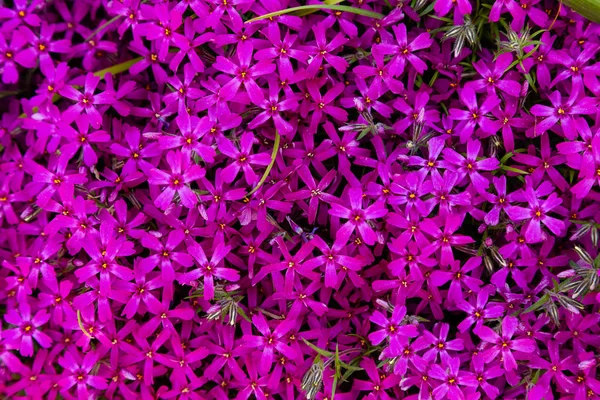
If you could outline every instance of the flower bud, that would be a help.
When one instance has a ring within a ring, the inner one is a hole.
[[[590,236],[591,241],[594,247],[598,247],[598,228],[595,226],[594,225],[591,229]]]
[[[520,95],[520,97],[524,98],[527,97],[527,96],[529,92],[529,82],[526,80],[525,80],[522,85]]]
[[[353,99],[354,103],[355,106],[360,113],[364,112],[365,110],[365,105],[362,99],[358,97],[354,97]]]
[[[581,259],[581,260],[590,265],[594,264],[593,263],[593,260],[591,256],[585,249],[578,245],[574,245],[574,250],[578,255]]]

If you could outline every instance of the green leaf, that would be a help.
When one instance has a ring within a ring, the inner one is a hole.
[[[301,17],[312,14],[318,11],[319,10],[301,10],[303,11],[295,12],[294,15],[297,16]],[[325,0],[324,3],[324,4],[333,5],[338,4],[344,1],[345,0]]]
[[[540,299],[524,311],[523,313],[527,313],[535,311],[541,308],[550,298],[549,294],[544,294]]]
[[[359,135],[356,140],[360,140],[367,135],[370,131],[370,127],[366,127],[368,128],[363,129]]]
[[[563,3],[578,13],[594,22],[600,23],[600,2],[597,0],[562,0]]]
[[[307,345],[312,349],[318,353],[318,354],[328,358],[332,357],[334,355],[333,353],[319,348],[305,339],[303,338],[302,337],[303,342]]]
[[[370,17],[376,19],[380,19],[384,18],[384,15],[374,12],[354,7],[332,4],[319,4],[317,5],[306,5],[295,7],[293,7],[259,16],[246,21],[246,23],[249,23],[282,15],[292,13],[297,11],[310,10],[321,10],[321,9],[338,11],[347,12],[359,15]]]
[[[528,173],[528,172],[512,167],[511,167],[503,165],[501,167],[502,170],[507,171],[508,171],[524,175],[527,175]]]
[[[341,377],[341,368],[342,362],[339,357],[339,344],[336,343],[335,359],[335,377]]]
[[[252,321],[247,315],[243,309],[238,304],[237,309],[238,314],[248,322],[252,323]]]
[[[254,193],[263,185],[267,178],[275,162],[280,143],[280,138],[279,134],[275,131],[275,141],[271,156],[271,160],[258,184],[248,193],[247,193],[246,197],[248,197]]]
[[[542,374],[542,370],[540,369],[538,369],[533,375],[530,382],[535,385],[539,380]]]
[[[138,57],[119,64],[114,65],[110,67],[94,72],[94,75],[104,80],[105,75],[109,73],[115,75],[129,70],[131,66],[143,60],[143,57]]]
[[[500,164],[504,165],[503,164],[510,159],[513,155],[513,153],[511,152],[507,152],[500,160]]]
[[[430,13],[434,8],[436,2],[431,2],[431,4],[429,6],[419,13],[420,18],[421,17],[425,15]]]
[[[589,223],[588,221],[578,220],[568,220],[572,223],[580,225],[588,224]]]
[[[331,395],[331,400],[334,400],[335,396],[335,392],[337,387],[338,382],[338,378],[339,377],[335,376],[332,384]]]

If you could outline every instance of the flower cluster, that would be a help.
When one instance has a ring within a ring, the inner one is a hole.
[[[291,0],[12,0],[0,8],[0,398],[283,399],[600,399],[600,254],[598,246],[600,216],[600,28],[554,0],[357,0],[306,4]]]

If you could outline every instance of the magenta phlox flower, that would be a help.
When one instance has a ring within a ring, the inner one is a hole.
[[[457,352],[464,349],[463,340],[459,338],[455,339],[447,340],[449,332],[450,325],[446,323],[438,323],[434,328],[434,332],[438,332],[435,334],[425,330],[422,337],[416,339],[415,344],[424,345],[429,348],[423,355],[424,359],[430,362],[436,362],[438,354],[443,363],[444,360],[448,361],[451,357],[448,351]]]
[[[128,319],[133,318],[139,310],[142,315],[147,310],[160,308],[160,302],[151,291],[164,287],[164,282],[159,274],[146,273],[142,270],[141,263],[138,261],[134,263],[133,274],[134,275],[133,282],[121,280],[114,282],[113,286],[113,290],[119,292],[119,297],[126,301],[122,313]]]
[[[498,56],[494,61],[493,69],[491,71],[490,69],[485,61],[481,60],[473,64],[476,71],[478,72],[482,79],[474,80],[468,84],[476,91],[479,91],[486,88],[489,95],[497,95],[497,89],[513,97],[519,97],[521,90],[521,84],[517,81],[506,78],[502,78],[509,66],[512,62],[513,58],[511,53],[505,53]]]
[[[361,366],[365,371],[370,380],[368,381],[357,379],[354,382],[353,388],[359,391],[366,391],[371,392],[365,397],[369,399],[376,399],[391,400],[392,398],[384,391],[397,386],[400,381],[400,376],[395,374],[390,374],[389,376],[379,371],[374,361],[370,358],[366,358],[361,362]]]
[[[359,65],[353,68],[353,72],[359,77],[366,80],[369,78],[373,77],[373,79],[370,88],[380,95],[384,94],[388,89],[394,93],[401,93],[404,89],[403,83],[393,78],[392,72],[394,65],[393,61],[385,62],[385,55],[379,52],[376,52],[372,54],[376,66],[366,65]]]
[[[401,350],[402,342],[407,338],[412,338],[418,335],[417,327],[413,325],[401,325],[406,314],[406,306],[396,306],[390,318],[387,318],[384,314],[379,311],[375,311],[369,319],[372,322],[382,328],[370,334],[368,338],[374,345],[378,345],[388,338],[391,351],[397,353]]]
[[[255,104],[261,104],[264,100],[264,94],[262,90],[255,81],[259,77],[273,73],[277,66],[269,60],[262,60],[251,66],[252,55],[254,50],[252,46],[245,46],[238,49],[237,58],[239,63],[237,64],[222,56],[217,56],[214,66],[212,67],[225,74],[234,76],[219,90],[219,97],[228,100],[233,99],[242,84],[243,84],[247,94],[251,101]]]
[[[91,238],[99,233],[96,227],[98,220],[93,214],[98,210],[93,201],[84,200],[81,196],[77,196],[74,200],[67,202],[63,202],[63,211],[45,226],[44,233],[51,236],[55,235],[62,229],[69,228],[70,234],[66,243],[69,253],[74,254],[78,253],[81,249],[84,243],[91,239]],[[73,199],[73,188],[66,185],[61,189],[61,196],[64,200],[64,192],[69,193],[70,198]]]
[[[146,172],[149,184],[156,185],[165,186],[160,194],[154,199],[154,204],[162,210],[166,210],[170,205],[176,193],[184,207],[190,208],[194,207],[198,201],[198,197],[188,185],[205,176],[205,170],[198,165],[193,164],[189,157],[185,157],[183,153],[179,151],[170,151],[166,156],[167,163],[172,171],[169,173],[156,168],[152,168]]]
[[[391,72],[393,76],[400,76],[405,70],[408,62],[419,74],[423,74],[427,68],[427,64],[413,53],[426,48],[432,45],[433,41],[428,33],[421,33],[409,42],[408,38],[406,25],[399,24],[392,27],[396,40],[396,44],[381,44],[374,46],[373,52],[379,52],[386,55],[390,54],[394,55],[392,63]]]
[[[160,149],[170,149],[177,148],[181,149],[182,154],[189,157],[194,152],[207,162],[212,163],[216,154],[215,150],[210,146],[202,142],[207,132],[202,130],[202,125],[197,117],[192,117],[186,112],[182,112],[176,117],[177,125],[180,131],[180,135],[166,135],[160,136],[158,141]],[[202,117],[207,119],[209,117]]]
[[[324,116],[326,114],[339,121],[345,122],[348,118],[347,112],[343,109],[334,105],[333,104],[335,99],[344,92],[345,84],[339,83],[329,88],[323,96],[320,92],[324,82],[319,83],[317,80],[312,80],[307,82],[307,89],[311,100],[310,111],[312,111],[309,130],[312,133],[316,132],[318,127]]]
[[[277,351],[288,359],[294,359],[298,356],[294,350],[285,343],[285,338],[287,334],[294,325],[293,321],[286,320],[278,325],[276,329],[271,330],[264,316],[259,313],[252,318],[252,323],[262,336],[258,336],[250,334],[246,334],[241,338],[244,344],[252,348],[258,348],[262,349],[262,353],[258,369],[261,373],[266,374],[271,370],[275,351]]]
[[[478,171],[492,171],[498,169],[500,164],[498,160],[494,158],[479,159],[479,153],[481,149],[481,142],[473,140],[468,140],[466,157],[464,157],[451,148],[447,148],[443,150],[444,159],[458,175],[458,181],[462,180],[465,176],[468,176],[475,189],[481,192],[485,191],[489,186],[489,180]]]
[[[553,106],[537,104],[531,107],[531,114],[537,117],[543,118],[527,131],[528,135],[538,136],[550,129],[555,127],[556,123],[560,123],[564,135],[567,139],[572,140],[576,139],[579,131],[577,121],[580,115],[585,115],[594,114],[597,109],[597,103],[593,98],[587,97],[580,98],[582,93],[578,88],[573,88],[568,99],[564,101],[559,91],[552,92],[547,96]]]
[[[475,92],[473,88],[467,85],[460,92],[460,100],[467,108],[467,110],[452,108],[449,110],[451,119],[460,121],[456,128],[459,133],[461,143],[465,143],[469,139],[473,137],[473,133],[477,137],[485,137],[495,133],[495,125],[487,115],[500,104],[500,99],[495,95],[488,95],[481,105],[479,106]],[[482,131],[476,131],[475,127],[479,127]]]
[[[118,264],[116,258],[119,256],[127,256],[135,253],[132,247],[128,249],[126,245],[127,241],[123,238],[114,238],[110,237],[106,246],[102,246],[102,251],[95,240],[88,240],[83,243],[83,246],[92,260],[83,267],[74,272],[80,282],[84,282],[93,276],[100,275],[100,290],[103,295],[109,295],[111,290],[111,275],[117,278],[125,281],[129,281],[133,279],[134,275],[131,269]]]
[[[475,388],[480,388],[492,400],[497,398],[501,391],[494,385],[489,383],[488,381],[502,376],[504,372],[499,363],[493,363],[490,365],[486,365],[483,357],[478,357],[476,356],[472,358],[472,368],[473,372],[466,372],[462,378],[462,380],[465,386]]]
[[[541,228],[542,224],[548,228],[554,235],[561,235],[565,227],[564,222],[547,214],[562,203],[562,199],[560,199],[556,193],[552,193],[545,200],[541,201],[532,188],[528,187],[523,193],[525,200],[529,203],[529,208],[517,206],[511,206],[506,209],[507,215],[513,220],[517,221],[526,220],[525,236],[529,242],[540,242],[543,238],[543,233]]]
[[[526,357],[535,351],[537,347],[535,343],[532,339],[513,339],[518,327],[518,319],[512,316],[505,316],[502,320],[501,334],[496,333],[490,328],[484,325],[477,327],[474,332],[478,336],[485,342],[489,343],[482,354],[485,361],[489,363],[501,354],[504,370],[509,371],[517,369],[517,364],[513,353],[521,357]]]
[[[76,103],[72,105],[62,114],[65,121],[69,123],[73,121],[84,112],[88,115],[91,126],[96,129],[100,129],[102,122],[102,117],[96,106],[108,104],[112,103],[114,99],[114,93],[106,91],[98,93],[95,93],[100,82],[100,78],[96,76],[92,73],[88,73],[85,78],[84,87],[82,93],[70,85],[65,85],[60,89],[59,94],[75,102]]]
[[[579,175],[579,179],[578,183],[571,187],[571,192],[579,199],[583,199],[588,195],[595,184],[600,186],[600,135],[595,135],[590,145],[592,150],[593,158],[593,163],[584,161],[588,161],[589,157],[582,157],[581,167]]]
[[[155,336],[151,344],[148,341],[152,333],[138,331],[134,331],[132,334],[135,341],[136,347],[131,349],[127,348],[122,358],[123,365],[129,365],[143,363],[143,378],[141,378],[146,385],[152,385],[154,381],[155,357],[158,351],[169,338],[173,334],[171,330],[165,329]],[[92,355],[97,353],[88,353]]]
[[[165,284],[169,284],[173,282],[175,278],[175,266],[180,265],[186,267],[190,267],[193,263],[192,257],[188,254],[182,251],[176,251],[177,247],[180,245],[184,238],[184,234],[179,231],[172,231],[166,238],[163,244],[158,238],[151,234],[147,234],[143,236],[141,242],[144,247],[153,250],[153,254],[143,259],[140,263],[140,267],[146,274],[158,266]]]
[[[551,381],[553,381],[561,392],[571,393],[574,388],[574,382],[572,377],[565,375],[563,371],[567,371],[572,369],[576,362],[573,356],[561,357],[559,344],[554,340],[549,340],[547,344],[547,350],[550,361],[537,355],[533,357],[529,364],[533,368],[546,370],[546,372],[540,376],[540,378],[533,388],[528,393],[528,398],[535,400],[541,400],[547,396],[551,386]]]
[[[443,221],[444,221],[442,226],[441,219],[436,221],[429,219],[424,220],[421,227],[427,234],[435,239],[432,243],[423,250],[423,255],[428,256],[440,249],[440,262],[442,266],[447,266],[454,262],[454,258],[452,250],[452,246],[461,246],[475,242],[472,238],[468,236],[460,235],[455,233],[460,227],[466,215],[448,214]],[[443,226],[443,232],[439,227]]]
[[[136,33],[144,37],[148,40],[157,42],[159,47],[159,56],[164,59],[168,52],[170,43],[176,38],[180,39],[184,36],[177,32],[178,28],[183,24],[182,13],[175,9],[169,10],[166,4],[157,4],[153,7],[144,5],[141,6],[142,19],[153,20],[153,22],[149,22],[139,25]]]
[[[551,84],[553,88],[557,83],[570,78],[573,86],[578,88],[580,91],[584,89],[584,84],[593,92],[597,89],[595,85],[590,85],[593,81],[589,76],[597,77],[600,73],[600,63],[595,63],[592,65],[585,65],[593,58],[599,47],[598,44],[588,44],[584,46],[583,51],[574,57],[565,50],[555,50],[550,53],[548,61],[554,64],[561,64],[566,68],[555,77]]]
[[[475,305],[471,304],[472,301],[463,301],[457,304],[457,307],[468,314],[467,318],[458,325],[459,332],[466,332],[475,323],[475,330],[479,329],[482,325],[485,319],[489,319],[501,317],[504,313],[504,308],[499,303],[488,303],[490,293],[487,288],[483,288],[477,295]]]
[[[474,274],[472,271],[479,267],[482,261],[481,257],[471,257],[462,267],[460,261],[452,261],[450,271],[440,270],[434,270],[431,274],[430,282],[436,286],[441,286],[451,280],[447,298],[449,302],[456,304],[461,303],[464,299],[463,290],[463,286],[470,292],[478,293],[483,282],[479,279],[473,277],[469,274]]]
[[[222,171],[221,175],[224,182],[229,183],[233,182],[241,169],[244,173],[246,184],[251,185],[259,180],[258,176],[253,170],[252,165],[256,165],[265,166],[269,164],[271,160],[271,156],[267,152],[252,154],[252,150],[255,140],[255,136],[250,132],[244,132],[239,139],[239,150],[233,143],[227,139],[219,141],[218,146],[221,153],[234,160]]]
[[[42,20],[35,12],[43,1],[41,0],[36,0],[29,2],[25,0],[16,0],[14,3],[14,9],[6,7],[0,7],[0,19],[9,19],[9,21],[4,21],[2,27],[1,32],[7,32],[14,31],[17,27],[23,23],[33,27],[40,26]]]
[[[434,389],[432,393],[434,399],[439,400],[448,396],[448,398],[464,400],[467,398],[460,386],[469,386],[468,383],[467,372],[460,370],[460,359],[457,357],[450,357],[442,361],[442,365],[436,364],[431,365],[429,376],[441,382],[441,384]]]
[[[9,310],[4,316],[4,320],[9,324],[15,326],[15,328],[9,329],[2,333],[5,343],[13,348],[19,349],[21,355],[27,357],[33,356],[34,352],[34,340],[43,348],[49,348],[52,344],[52,339],[45,333],[39,329],[39,328],[47,323],[52,316],[43,309],[38,311],[32,317],[31,308],[27,303],[23,303],[18,306],[19,312],[15,309]]]
[[[88,398],[90,394],[89,387],[102,390],[107,388],[107,384],[106,379],[93,373],[92,370],[98,361],[100,355],[95,352],[87,352],[84,357],[76,350],[72,351],[66,351],[58,360],[59,365],[64,369],[61,380],[58,382],[63,393],[76,386],[77,398]]]
[[[373,245],[377,239],[377,237],[369,222],[374,219],[384,217],[388,212],[381,202],[377,201],[364,209],[362,205],[363,201],[362,190],[359,188],[352,188],[348,190],[348,197],[350,208],[344,207],[341,203],[332,203],[329,214],[339,218],[348,219],[348,221],[337,230],[337,239],[343,242],[347,242],[351,235],[356,229],[362,239],[369,245]]]
[[[283,100],[279,100],[279,85],[272,80],[269,86],[269,98],[261,103],[257,105],[265,111],[260,113],[248,124],[248,128],[253,129],[263,124],[271,118],[279,134],[284,135],[288,135],[292,133],[294,129],[293,125],[282,116],[281,113],[287,111],[296,109],[298,105],[296,98],[292,96],[288,96]]]
[[[202,247],[196,243],[191,243],[187,248],[188,252],[198,263],[199,267],[183,274],[177,279],[182,283],[188,284],[203,277],[204,293],[204,298],[211,301],[214,297],[214,279],[217,278],[232,282],[239,281],[239,273],[233,269],[220,266],[221,262],[230,251],[231,247],[220,243],[216,246],[209,262]]]
[[[346,270],[359,271],[365,264],[362,259],[345,254],[344,248],[346,244],[344,241],[336,240],[330,248],[320,236],[315,236],[311,243],[320,250],[322,254],[305,262],[304,265],[309,267],[325,265],[325,287],[338,287],[342,281],[341,273],[338,276],[338,269]]]
[[[328,26],[324,23],[316,23],[312,28],[315,39],[315,45],[306,48],[306,52],[310,55],[306,72],[310,76],[314,77],[316,75],[325,60],[330,65],[338,72],[343,74],[348,66],[348,62],[343,58],[334,54],[336,50],[344,45],[348,40],[343,34],[338,32],[333,39],[328,39],[327,34]]]
[[[452,8],[458,9],[459,13],[463,15],[471,13],[472,9],[471,3],[467,0],[459,0],[455,1],[449,0],[441,0],[435,3],[434,11],[439,15],[443,16],[447,15]]]
[[[275,275],[276,274],[280,276],[279,272],[285,270],[285,293],[291,294],[293,289],[294,281],[298,275],[314,280],[318,279],[320,275],[313,270],[318,266],[315,262],[306,264],[310,259],[306,260],[313,252],[314,246],[311,242],[303,243],[293,256],[291,254],[287,244],[279,236],[276,241],[284,259],[283,261],[279,261],[278,258],[271,256],[269,259],[270,263],[262,267],[260,271],[256,273],[252,282],[255,284],[268,275]]]

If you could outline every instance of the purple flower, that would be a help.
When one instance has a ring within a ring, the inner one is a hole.
[[[7,323],[15,326],[15,328],[9,329],[4,332],[3,336],[6,340],[6,344],[14,348],[18,348],[21,355],[27,357],[33,356],[34,352],[34,339],[42,348],[49,348],[52,344],[52,339],[45,333],[39,329],[42,326],[48,322],[51,316],[43,309],[36,312],[34,316],[31,315],[31,307],[26,303],[20,305],[18,313],[16,309],[9,310],[3,318]]]
[[[100,128],[102,121],[102,117],[98,111],[96,105],[110,104],[113,101],[114,93],[106,92],[94,94],[101,79],[95,76],[91,73],[87,73],[83,92],[79,92],[69,85],[65,85],[60,91],[60,95],[77,102],[68,108],[63,114],[63,118],[69,123],[73,121],[84,111],[89,117],[90,124],[96,129]]]
[[[498,169],[500,164],[498,160],[494,158],[482,159],[478,160],[481,147],[480,141],[470,140],[467,141],[467,151],[466,158],[462,156],[452,149],[448,148],[443,150],[444,159],[458,175],[459,182],[463,177],[468,176],[475,189],[480,192],[486,191],[489,186],[489,180],[482,176],[478,171],[492,171]]]
[[[395,374],[387,375],[378,371],[374,361],[370,358],[366,358],[361,363],[361,367],[363,368],[370,379],[371,382],[357,379],[354,382],[353,388],[359,391],[366,391],[370,392],[366,397],[370,399],[378,399],[389,400],[393,399],[384,391],[397,386],[400,381],[400,376]]]
[[[239,273],[233,269],[218,266],[232,248],[229,246],[224,246],[222,242],[215,248],[209,262],[201,246],[196,243],[193,243],[187,247],[189,253],[198,263],[199,267],[182,275],[178,280],[182,283],[188,284],[193,281],[197,280],[203,276],[204,292],[204,298],[211,301],[214,297],[214,278],[218,278],[233,282],[239,280]]]
[[[472,10],[471,3],[467,0],[459,0],[455,1],[449,0],[440,0],[435,3],[434,11],[441,16],[448,14],[453,7],[457,8],[460,14],[470,14]]]
[[[62,391],[67,391],[76,385],[77,397],[86,398],[90,396],[88,388],[91,387],[99,390],[106,389],[108,385],[105,378],[95,375],[92,370],[98,361],[99,355],[95,352],[87,352],[83,359],[77,350],[65,352],[58,360],[59,365],[64,369],[61,380],[59,382]]]
[[[468,317],[459,324],[458,328],[460,332],[466,332],[475,322],[475,330],[479,329],[482,325],[485,319],[498,318],[504,314],[504,310],[501,305],[487,302],[490,294],[487,289],[483,289],[477,294],[475,306],[472,305],[471,302],[463,301],[457,304],[457,307],[468,314]]]
[[[575,362],[572,356],[561,358],[559,346],[557,342],[553,340],[549,340],[547,344],[548,354],[550,361],[535,355],[529,364],[533,368],[546,370],[532,389],[528,393],[528,397],[534,400],[539,400],[547,396],[551,381],[554,381],[559,389],[566,392],[571,392],[575,386],[572,378],[565,375],[563,372],[570,369],[574,366]]]
[[[475,242],[473,239],[467,236],[455,234],[456,230],[458,230],[464,219],[464,215],[448,214],[445,219],[443,225],[443,231],[439,229],[441,224],[429,219],[423,220],[422,227],[429,235],[435,239],[432,243],[423,250],[423,254],[427,256],[434,253],[439,249],[441,250],[440,262],[442,266],[447,266],[454,262],[454,258],[452,250],[452,246],[460,246]]]
[[[588,115],[596,112],[597,105],[594,99],[587,97],[579,98],[581,93],[578,89],[572,90],[568,100],[564,102],[559,91],[552,92],[548,97],[552,105],[552,107],[539,104],[533,105],[530,111],[535,117],[546,117],[527,131],[534,136],[540,135],[555,126],[557,122],[560,122],[565,137],[570,140],[576,139],[579,131],[576,121],[578,115]]]
[[[10,42],[8,45],[4,36],[5,35],[0,34],[0,64],[2,67],[2,83],[9,84],[17,83],[19,79],[19,74],[17,68],[17,64],[27,68],[33,68],[36,64],[35,56],[33,58],[27,49],[23,50],[23,46],[27,43],[26,37],[19,32],[13,32]],[[1,13],[2,8],[0,8]]]
[[[395,353],[399,353],[403,344],[408,338],[412,338],[418,335],[417,327],[413,325],[401,325],[406,314],[406,306],[396,306],[390,318],[386,318],[380,311],[375,311],[369,319],[372,322],[382,328],[369,334],[369,339],[373,345],[378,345],[388,338],[391,351]]]
[[[485,342],[489,343],[482,355],[487,364],[492,361],[500,354],[502,358],[503,366],[506,371],[511,371],[517,368],[517,364],[513,352],[520,356],[525,356],[535,351],[537,347],[534,340],[528,339],[513,339],[518,326],[518,322],[517,318],[511,316],[507,316],[502,319],[501,335],[497,333],[490,328],[483,325],[479,327],[473,332]]]
[[[348,221],[337,230],[337,239],[342,242],[347,242],[353,232],[357,230],[363,240],[369,245],[373,245],[377,239],[376,235],[368,221],[377,218],[381,218],[385,216],[387,212],[382,203],[378,201],[372,204],[363,210],[363,194],[361,189],[357,188],[351,188],[348,192],[348,197],[350,208],[348,208],[339,203],[332,203],[329,214],[339,218],[349,219]]]
[[[466,377],[466,373],[460,370],[460,359],[456,357],[442,360],[443,367],[437,364],[432,364],[429,372],[429,376],[441,382],[443,382],[433,390],[433,396],[435,400],[443,399],[446,395],[453,399],[459,399],[463,400],[467,398],[459,386],[470,386]]]
[[[391,69],[392,76],[397,76],[404,72],[407,61],[419,74],[423,74],[427,68],[427,64],[413,53],[429,47],[433,42],[428,33],[422,33],[416,37],[409,43],[406,26],[403,23],[392,27],[393,29],[397,44],[396,45],[388,44],[380,44],[374,47],[373,51],[385,54],[394,54]]]
[[[275,331],[270,329],[264,316],[259,313],[252,318],[253,324],[262,336],[257,336],[249,334],[243,336],[242,340],[246,346],[253,348],[258,348],[262,349],[262,353],[258,370],[264,374],[268,373],[271,369],[275,350],[289,359],[295,359],[297,355],[294,350],[284,343],[286,335],[293,326],[292,321],[285,321],[279,324]]]
[[[230,183],[234,181],[241,169],[244,173],[246,182],[249,186],[258,181],[259,178],[250,165],[260,165],[265,166],[269,164],[271,160],[270,154],[266,153],[250,154],[256,137],[250,132],[244,132],[239,141],[240,147],[239,151],[227,138],[218,142],[218,147],[221,153],[234,160],[223,171],[221,175],[225,183]]]
[[[457,109],[453,108],[449,110],[451,119],[460,121],[455,129],[460,132],[460,139],[461,143],[465,143],[468,139],[472,138],[474,131],[476,136],[482,136],[475,129],[478,125],[485,135],[496,133],[494,125],[487,115],[500,104],[500,99],[494,95],[489,95],[480,107],[477,101],[474,89],[469,86],[465,86],[460,93],[461,102],[466,106],[468,110]]]
[[[217,70],[234,77],[219,90],[219,97],[228,100],[233,99],[242,83],[248,96],[253,103],[259,105],[264,101],[264,94],[255,80],[261,76],[273,73],[276,67],[270,60],[262,60],[251,66],[253,48],[251,45],[238,49],[241,50],[237,53],[238,65],[226,58],[219,55],[216,59],[216,63],[212,66]]]
[[[517,206],[511,206],[506,209],[507,215],[512,219],[518,221],[527,220],[524,234],[528,242],[536,242],[541,241],[543,237],[541,228],[542,224],[548,228],[554,235],[560,235],[565,228],[564,222],[553,217],[548,216],[548,213],[561,204],[562,200],[555,193],[551,193],[546,200],[540,201],[538,196],[531,187],[527,187],[523,193],[525,199],[529,204],[529,208]]]
[[[340,33],[337,33],[333,39],[327,40],[327,26],[323,23],[317,23],[312,28],[316,41],[315,46],[311,46],[310,51],[306,50],[310,57],[308,60],[309,67],[305,70],[309,76],[315,76],[319,70],[324,61],[333,66],[336,71],[343,74],[348,66],[348,62],[343,58],[333,54],[335,50],[344,45],[349,40]]]
[[[170,174],[156,168],[150,169],[147,173],[149,183],[155,185],[166,185],[161,194],[155,198],[154,204],[158,207],[163,210],[167,209],[171,203],[176,192],[181,202],[185,207],[190,208],[194,207],[198,200],[196,194],[190,189],[189,184],[205,176],[205,171],[200,166],[192,164],[190,159],[178,151],[170,151],[166,157],[167,162],[171,170]]]
[[[516,81],[508,79],[502,79],[502,77],[513,60],[512,54],[506,53],[498,56],[495,60],[493,70],[489,69],[485,62],[481,60],[473,64],[476,71],[481,75],[482,79],[470,82],[469,84],[476,92],[487,87],[488,95],[497,95],[496,89],[498,89],[513,97],[519,97],[521,90],[521,84]]]

